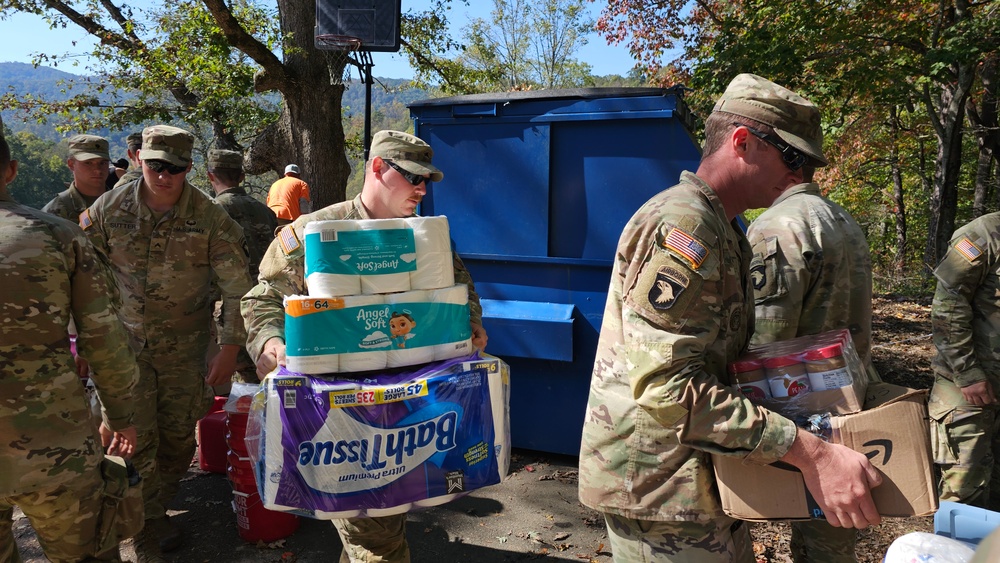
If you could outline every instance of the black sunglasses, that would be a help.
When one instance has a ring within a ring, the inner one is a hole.
[[[750,133],[779,150],[783,161],[790,170],[796,171],[806,164],[808,157],[803,153],[780,140],[775,136],[763,132],[745,124],[734,122],[732,124],[738,127],[745,127]]]
[[[167,172],[171,175],[181,174],[187,170],[187,166],[177,166],[162,160],[154,160],[144,160],[145,164],[152,170],[157,173]]]
[[[402,168],[390,160],[384,160],[387,164],[402,176],[409,184],[416,186],[423,182],[427,181],[429,178],[421,175],[412,173]]]

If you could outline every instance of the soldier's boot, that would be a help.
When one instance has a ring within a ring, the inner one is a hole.
[[[177,549],[181,546],[183,539],[183,530],[167,516],[163,518],[155,519],[148,522],[155,523],[154,529],[159,539],[159,544],[160,548],[163,553],[168,553]]]
[[[136,556],[136,563],[166,563],[159,545],[159,539],[155,530],[154,520],[147,520],[143,528],[133,539],[133,544]]]

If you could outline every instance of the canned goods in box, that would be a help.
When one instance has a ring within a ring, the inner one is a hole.
[[[853,384],[853,379],[847,368],[842,343],[836,343],[830,345],[808,350],[805,354],[806,365],[811,389],[817,391],[845,387]]]
[[[793,397],[810,392],[809,379],[805,366],[797,357],[789,355],[766,359],[764,364],[767,377],[773,397],[778,398]]]
[[[772,397],[771,392],[762,360],[754,358],[750,358],[730,363],[728,367],[734,382],[744,396],[753,401],[759,401]]]

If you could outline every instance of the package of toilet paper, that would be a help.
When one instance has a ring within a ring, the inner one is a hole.
[[[321,519],[387,515],[444,503],[474,490],[497,483],[507,474],[510,456],[509,421],[509,372],[506,364],[496,357],[475,355],[431,364],[414,372],[376,375],[360,379],[321,379],[283,369],[267,377],[252,407],[247,443],[257,474],[259,491],[265,507]]]
[[[306,296],[290,296],[285,298],[286,319],[285,324],[286,355],[289,369],[301,373],[314,374],[374,371],[407,366],[467,355],[472,351],[467,285],[457,284],[450,288],[406,292],[384,295],[359,295],[330,298],[317,298]]]
[[[315,297],[332,297],[360,294],[382,294],[406,291],[413,289],[435,289],[449,287],[454,284],[453,259],[447,218],[442,216],[389,219],[315,221],[307,223],[304,230],[305,274],[309,295]]]

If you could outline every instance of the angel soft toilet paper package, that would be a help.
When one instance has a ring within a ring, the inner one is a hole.
[[[288,367],[295,372],[312,374],[341,373],[381,370],[465,355],[471,352],[471,330],[466,286],[460,284],[455,291],[409,292],[386,295],[362,295],[331,298],[316,298],[305,296],[289,296],[285,298],[285,336]]]
[[[434,506],[481,487],[499,483],[509,468],[509,374],[506,364],[497,358],[473,356],[434,363],[410,373],[378,375],[362,379],[321,379],[282,370],[268,377],[262,385],[263,404],[252,410],[250,426],[256,450],[252,453],[264,507],[323,519],[364,516],[381,516],[404,512],[415,506]]]

